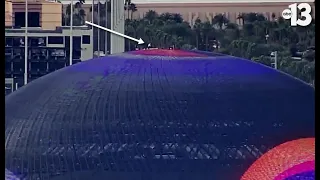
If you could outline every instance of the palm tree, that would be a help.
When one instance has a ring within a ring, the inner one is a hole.
[[[82,4],[85,3],[85,0],[79,0],[78,3],[77,1],[73,7],[74,8],[73,15],[73,25],[78,26],[83,25],[85,24],[85,20],[86,14],[84,10],[82,8]],[[65,25],[70,25],[71,11],[71,4],[68,4],[66,8],[66,13],[67,14],[63,15]]]
[[[127,12],[127,19],[131,18],[129,16],[130,9],[131,1],[132,0],[125,0],[124,10],[128,11]]]
[[[215,16],[212,20],[212,24],[215,25],[217,24],[219,26],[220,30],[222,29],[224,25],[228,23],[229,21],[223,14],[219,14]]]
[[[177,13],[174,13],[172,19],[177,23],[182,23],[183,21],[183,19],[181,15]]]
[[[127,11],[127,19],[132,19],[133,15],[133,13],[137,11],[137,8],[135,4],[130,1],[132,0],[125,0],[125,3],[124,10]],[[131,13],[131,14],[128,13],[132,12]]]
[[[245,21],[249,23],[252,23],[258,20],[257,16],[258,18],[258,14],[256,13],[252,13],[254,12],[250,13],[247,13],[245,16]]]
[[[159,29],[155,31],[155,33],[157,41],[155,42],[154,42],[157,47],[161,47],[160,48],[165,46],[165,38],[167,34],[163,31]]]
[[[173,17],[174,19],[174,15],[170,13],[164,13],[160,15],[159,18],[161,20],[166,22],[167,21],[174,21]]]
[[[205,39],[205,50],[208,51],[209,45],[209,38],[214,29],[212,28],[211,23],[207,21],[208,22],[203,23],[202,26],[202,31],[203,39]]]
[[[106,11],[110,12],[111,8],[111,6],[110,1],[106,1],[108,2],[104,5],[100,2],[97,2],[100,4],[94,4],[93,10],[94,8],[94,13],[96,13],[96,15],[94,15],[94,22],[97,23],[98,23],[98,20],[100,17],[100,21],[99,24],[101,25],[105,25],[106,19]],[[92,12],[92,7],[90,7],[90,12]],[[99,15],[98,14],[98,7],[99,9]],[[98,15],[99,17],[98,19]]]
[[[200,35],[201,35],[202,23],[200,19],[197,19],[195,22],[193,29],[195,34],[196,40],[196,48],[199,49]]]
[[[274,21],[276,20],[276,14],[274,13],[272,13],[271,17],[273,22]]]
[[[150,10],[145,14],[144,19],[148,20],[149,22],[150,23],[156,19],[157,17],[158,19],[158,14],[154,11],[152,10]]]
[[[129,7],[131,12],[131,17],[129,18],[133,19],[133,13],[137,11],[137,9],[136,4],[132,3],[131,3]]]
[[[93,22],[102,26],[111,28],[110,27],[110,19],[106,19],[109,18],[110,18],[110,16],[106,16],[107,12],[109,15],[111,10],[111,5],[110,1],[106,1],[106,3],[104,4],[100,2],[97,3],[90,7],[90,11],[92,14],[92,10],[94,14],[93,18]],[[107,52],[110,50],[110,46],[106,46],[106,38],[107,36],[109,40],[110,35],[111,34],[97,28],[93,28],[93,41],[96,42],[100,42],[98,43],[93,43],[94,47],[94,50],[99,50],[99,51],[103,49]],[[99,49],[98,47],[99,45]]]
[[[136,5],[135,4],[130,1],[132,0],[125,0],[125,3],[124,10],[128,11],[127,12],[127,19],[125,23],[126,34],[128,35],[132,35],[133,28],[131,24],[133,15],[134,12],[137,11]],[[131,48],[131,42],[130,40],[126,40],[127,42],[128,49],[130,52]],[[131,12],[131,17],[129,13]]]
[[[237,19],[241,20],[242,21],[242,25],[246,24],[245,23],[245,21],[246,13],[242,13],[238,15]]]

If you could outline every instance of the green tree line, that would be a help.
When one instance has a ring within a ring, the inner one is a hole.
[[[208,51],[213,51],[253,60],[272,67],[275,60],[269,56],[274,51],[278,51],[278,61],[277,65],[278,69],[294,76],[308,83],[313,84],[315,75],[315,24],[313,21],[310,26],[304,27],[292,27],[289,22],[280,17],[273,15],[271,20],[269,20],[261,14],[257,13],[243,13],[237,18],[242,21],[242,26],[232,23],[223,14],[218,14],[210,21],[203,22],[198,18],[193,26],[183,20],[180,14],[174,13],[167,13],[159,14],[154,11],[149,11],[143,19],[126,19],[126,34],[135,37],[144,39],[145,42],[150,42],[154,47],[165,48],[173,47],[183,49],[194,49]],[[133,42],[127,41],[127,49],[132,50]]]

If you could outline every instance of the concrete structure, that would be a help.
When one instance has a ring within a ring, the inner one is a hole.
[[[111,20],[111,29],[123,34],[124,34],[124,28],[125,30],[124,24],[125,20],[124,15],[124,3],[123,1],[115,0],[111,0],[111,15],[112,13]],[[125,43],[124,38],[114,34],[111,34],[111,40],[110,38],[111,43],[111,47],[110,52],[111,54],[124,52]]]
[[[57,2],[51,2],[44,0],[28,0],[28,7],[29,13],[36,12],[38,12],[40,17],[40,27],[45,30],[54,30],[56,27],[61,26],[62,22],[62,4]],[[15,26],[15,17],[16,13],[21,12],[25,12],[25,0],[7,0],[5,1],[6,11],[6,16],[5,25],[8,26]]]
[[[153,0],[146,1],[138,0],[132,2],[136,3],[138,11],[133,14],[133,18],[143,18],[146,12],[153,10],[160,14],[168,12],[171,13],[177,13],[181,14],[184,19],[191,24],[192,26],[197,18],[203,21],[210,21],[215,15],[220,14],[224,14],[232,22],[241,25],[242,21],[236,18],[240,15],[238,14],[244,13],[255,12],[264,14],[268,19],[272,19],[272,14],[275,14],[277,18],[280,16],[282,11],[287,8],[291,4],[295,2],[310,2],[310,0],[303,1],[285,0],[266,0],[262,1],[252,0],[252,3],[248,3],[248,1],[238,0],[228,1],[224,1],[204,0],[197,2],[188,0],[173,2],[169,3],[169,1],[159,1]],[[314,4],[310,3],[314,11]]]

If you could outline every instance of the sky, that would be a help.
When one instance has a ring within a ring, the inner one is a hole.
[[[258,2],[256,3],[267,2],[314,2],[314,0],[131,0],[133,3],[138,4],[158,3],[238,3],[249,3],[247,2],[251,3]],[[63,3],[70,3],[70,0],[59,0]],[[92,0],[86,0],[86,4],[91,4],[92,2]],[[105,2],[105,0],[100,0],[100,2]],[[94,2],[98,2],[98,0],[94,0]],[[72,1],[77,2],[77,0],[74,0]]]

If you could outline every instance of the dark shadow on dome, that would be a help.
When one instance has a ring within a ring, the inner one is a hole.
[[[269,149],[284,142],[298,138],[314,136],[314,89],[298,80],[261,65],[229,56],[191,58],[143,56],[139,57],[127,54],[106,57],[82,62],[47,75],[32,82],[6,97],[5,135],[6,141],[6,167],[15,174],[26,175],[30,178],[39,177],[43,179],[70,179],[71,176],[80,180],[81,173],[101,172],[105,176],[119,180],[146,179],[182,179],[186,180],[209,179],[239,179],[248,166]]]

